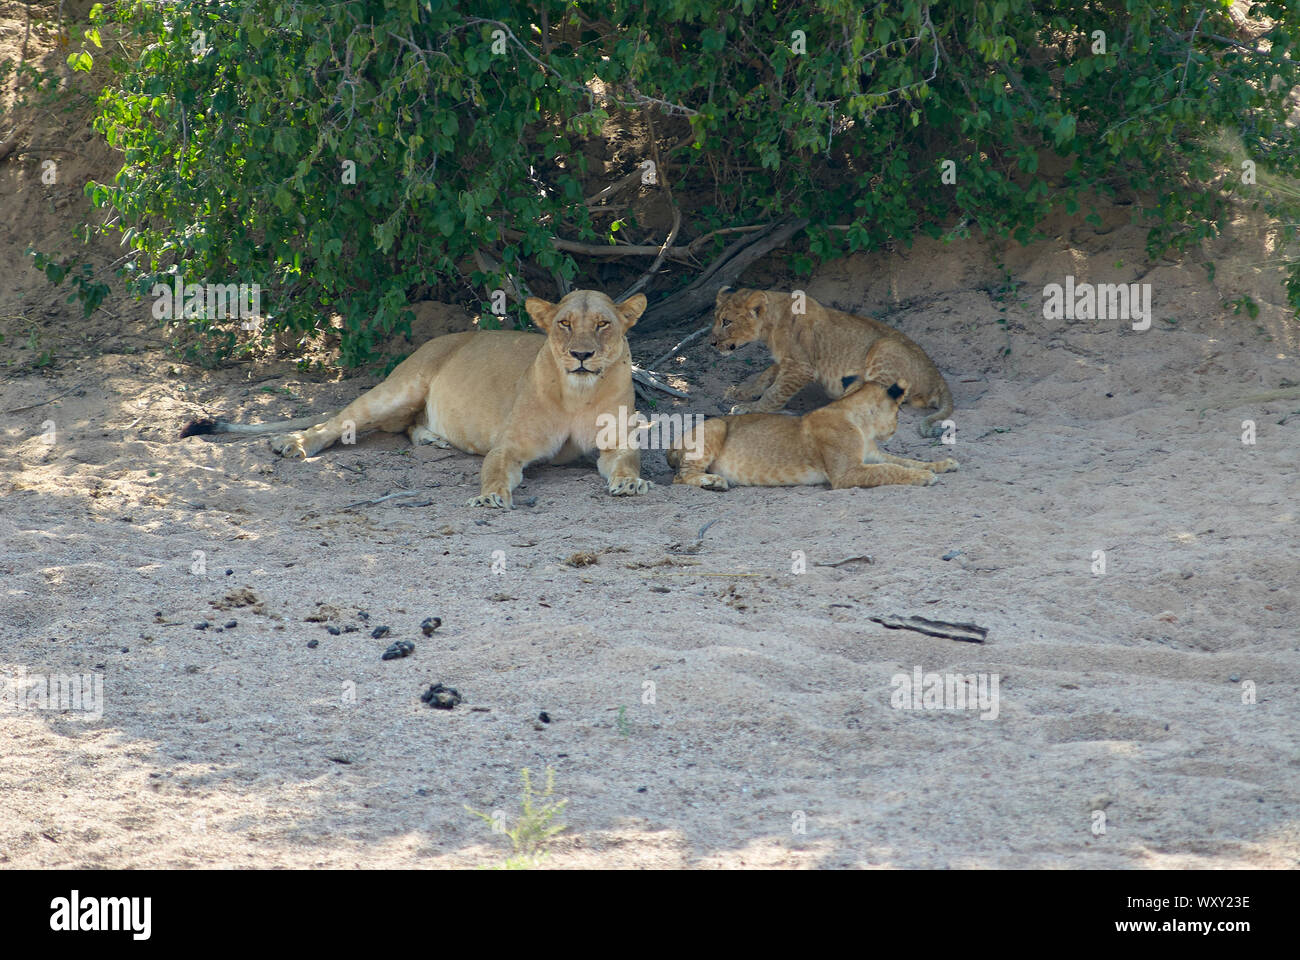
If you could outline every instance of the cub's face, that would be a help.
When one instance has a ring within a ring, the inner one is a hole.
[[[647,302],[644,295],[638,294],[622,304],[616,304],[603,292],[575,289],[556,304],[530,297],[524,305],[534,323],[548,335],[546,346],[569,386],[579,389],[588,389],[597,383],[606,369],[619,360],[626,351],[625,336],[644,310]]]
[[[717,349],[724,352],[733,351],[739,347],[763,338],[764,321],[767,307],[767,299],[763,292],[750,289],[734,290],[723,288],[717,295],[715,303],[715,320],[709,342]]]

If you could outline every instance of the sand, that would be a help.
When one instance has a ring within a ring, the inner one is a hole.
[[[521,769],[553,768],[565,829],[549,846],[546,867],[1295,867],[1300,858],[1297,587],[1300,325],[1282,305],[1272,233],[1243,216],[1216,242],[1180,261],[1147,261],[1128,207],[1105,207],[1102,227],[1064,220],[1030,248],[973,240],[851,258],[824,266],[805,288],[826,303],[883,317],[925,346],[951,382],[956,402],[954,445],[919,439],[910,409],[887,450],[918,459],[958,458],[962,468],[932,487],[740,489],[718,494],[672,485],[661,452],[647,454],[648,496],[612,499],[590,466],[531,469],[519,494],[536,502],[508,513],[468,509],[481,461],[381,434],[302,463],[277,460],[262,441],[176,439],[183,422],[206,413],[257,421],[340,407],[376,379],[305,376],[288,359],[207,370],[174,359],[144,305],[114,300],[88,321],[30,269],[22,247],[48,241],[106,154],[88,139],[56,187],[40,188],[38,153],[0,163],[0,197],[22,225],[0,241],[0,608],[0,677],[88,674],[102,679],[102,717],[35,708],[0,715],[0,865],[7,867],[467,867],[502,864],[511,845],[465,807],[517,818]],[[1155,319],[1143,333],[1124,320],[1045,320],[1042,289],[1069,274],[1081,282],[1150,282]],[[758,346],[724,358],[698,342],[665,369],[692,398],[657,411],[720,413],[722,391],[764,361]],[[896,708],[896,678],[919,671],[997,681],[997,711]],[[976,623],[989,630],[984,645],[886,629],[869,618],[894,615]],[[420,336],[469,323],[455,307],[422,306]],[[465,701],[450,711],[429,709],[420,695],[436,681],[456,687]],[[688,330],[633,342],[638,359],[656,357]],[[789,290],[776,257],[747,281]],[[1262,307],[1254,320],[1222,305],[1245,293]],[[395,639],[414,642],[411,657],[380,660]],[[807,410],[824,400],[811,388],[792,407]],[[427,638],[419,623],[434,615],[444,624]]]

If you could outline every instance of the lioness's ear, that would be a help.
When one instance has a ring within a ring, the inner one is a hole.
[[[644,294],[638,293],[620,304],[616,304],[615,308],[624,321],[624,329],[630,329],[635,324],[646,308],[648,301]]]
[[[556,310],[557,305],[536,297],[529,297],[525,302],[525,309],[536,326],[545,331],[549,331],[551,321]]]
[[[886,390],[890,398],[901,404],[902,400],[906,393],[907,383],[905,380],[899,380],[893,384]]]

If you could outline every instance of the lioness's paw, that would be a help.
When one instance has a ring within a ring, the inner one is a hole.
[[[933,463],[930,468],[932,472],[939,473],[952,472],[958,470],[959,465],[956,460],[949,458]]]
[[[305,459],[307,455],[304,444],[304,435],[300,433],[292,433],[271,438],[270,445],[272,451],[287,459]]]
[[[936,484],[938,480],[937,476],[932,472],[928,471],[922,471],[925,475],[924,479],[922,479],[919,485],[930,486]]]
[[[698,486],[703,489],[722,492],[729,489],[728,482],[722,476],[711,474],[701,474],[685,482]]]
[[[729,410],[730,415],[740,415],[755,412],[749,404],[739,404],[734,406]]]
[[[918,432],[922,437],[931,438],[936,438],[940,437],[945,433],[945,429],[941,423],[927,423],[923,420],[918,426]]]
[[[639,495],[647,492],[653,486],[653,482],[636,477],[622,477],[609,480],[608,489],[609,493],[615,496]]]
[[[475,507],[484,507],[504,509],[513,509],[513,503],[509,494],[503,495],[496,493],[485,494],[472,498],[466,502],[466,506]]]

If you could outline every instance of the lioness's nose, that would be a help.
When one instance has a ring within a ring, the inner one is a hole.
[[[594,355],[594,351],[580,352],[582,351],[570,351],[572,356],[581,362],[585,362],[586,360]]]

